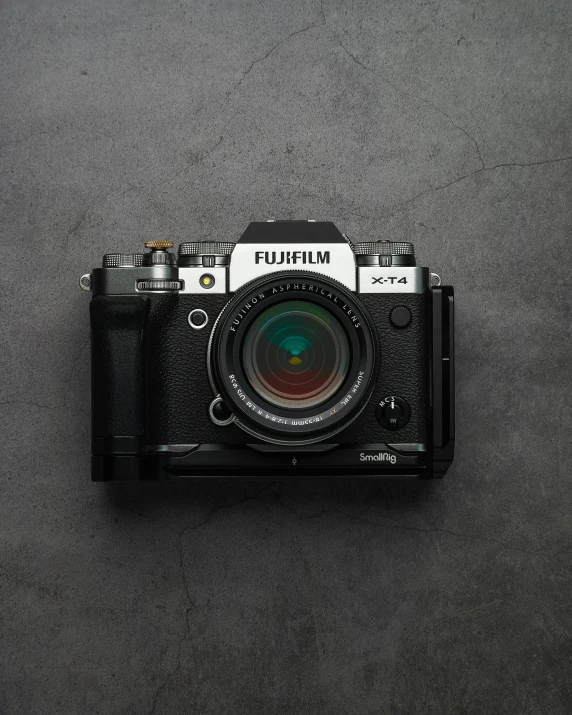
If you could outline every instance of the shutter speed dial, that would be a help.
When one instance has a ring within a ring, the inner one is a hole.
[[[376,417],[381,426],[390,431],[396,431],[406,426],[410,419],[411,411],[407,402],[402,398],[395,396],[388,396],[377,405],[376,412]]]

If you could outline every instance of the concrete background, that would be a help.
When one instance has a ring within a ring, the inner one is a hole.
[[[0,443],[1,620],[0,710],[3,714],[374,715],[389,713],[562,714],[572,712],[571,324],[572,6],[567,0],[378,2],[373,0],[179,2],[4,0],[0,12],[1,84],[0,196],[2,213]],[[89,297],[76,286],[80,274],[98,264],[104,251],[140,249],[145,239],[236,239],[250,220],[270,217],[332,219],[354,239],[394,238],[415,241],[418,256],[457,290],[458,452],[447,479],[433,484],[201,483],[110,488],[89,482]]]

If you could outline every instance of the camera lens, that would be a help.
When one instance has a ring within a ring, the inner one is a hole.
[[[330,398],[339,390],[347,375],[350,357],[350,349],[348,339],[342,325],[329,311],[310,301],[287,301],[277,304],[261,313],[248,329],[243,342],[243,361],[245,374],[253,390],[269,403],[285,409],[306,409],[318,406]]]
[[[310,275],[295,271],[285,271],[261,277],[247,285],[228,302],[216,321],[208,348],[208,363],[213,391],[224,399],[235,416],[233,425],[264,441],[287,445],[310,444],[328,438],[350,424],[363,410],[373,390],[378,363],[378,346],[372,323],[361,301],[342,285],[322,275]]]

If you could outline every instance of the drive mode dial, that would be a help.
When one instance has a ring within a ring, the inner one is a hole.
[[[216,265],[228,265],[230,256],[236,244],[228,242],[202,241],[204,242],[188,242],[180,244],[178,254],[178,264],[181,266],[194,266],[213,267]]]
[[[143,266],[143,254],[110,253],[104,255],[102,263],[102,268],[114,268],[135,267]]]
[[[388,396],[377,405],[376,412],[376,417],[381,426],[391,431],[398,430],[406,426],[410,419],[411,411],[407,402],[402,398],[395,396]]]

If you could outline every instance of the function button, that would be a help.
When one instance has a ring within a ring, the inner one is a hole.
[[[399,430],[408,424],[410,418],[411,412],[409,405],[404,399],[396,396],[388,396],[377,405],[376,412],[376,417],[381,426],[391,431]]]
[[[404,306],[398,306],[393,308],[390,314],[390,320],[393,326],[398,328],[402,328],[407,327],[410,323],[412,318],[410,310]]]
[[[194,309],[189,313],[188,318],[189,325],[193,328],[198,330],[203,328],[207,325],[208,321],[208,315],[204,310],[200,309]]]

